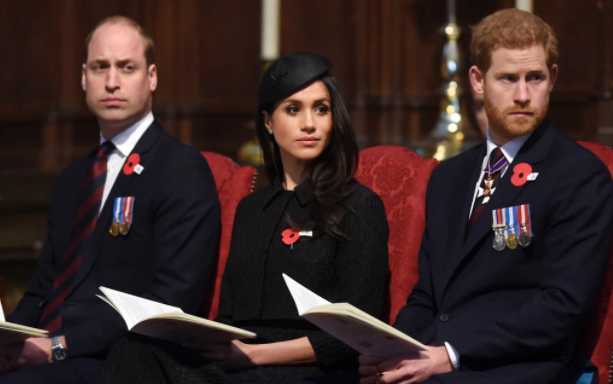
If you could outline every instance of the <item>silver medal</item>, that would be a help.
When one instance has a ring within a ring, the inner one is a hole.
[[[494,238],[492,246],[494,250],[500,251],[504,250],[506,245],[505,243],[504,234],[504,226],[498,226],[493,228],[494,232]]]
[[[518,239],[518,242],[520,246],[525,247],[529,246],[531,242],[531,237],[526,226],[527,225],[521,225],[520,231]]]

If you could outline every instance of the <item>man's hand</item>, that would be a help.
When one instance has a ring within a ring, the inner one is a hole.
[[[4,347],[0,351],[0,372],[6,372],[17,369],[24,366],[38,365],[52,362],[51,361],[51,339],[42,337],[34,337],[26,339],[23,343],[9,345]],[[62,343],[66,345],[65,341],[62,336]]]
[[[383,360],[369,356],[361,355],[359,360],[360,362],[359,372],[361,377],[360,384],[381,383],[394,383],[398,384],[413,383],[419,383],[424,381],[433,375],[440,374],[452,371],[452,366],[445,347],[438,347],[428,346],[426,350],[420,352],[414,356],[407,356],[387,360]]]
[[[22,348],[17,359],[18,366],[37,365],[51,362],[51,339],[42,337],[27,338],[22,345]]]

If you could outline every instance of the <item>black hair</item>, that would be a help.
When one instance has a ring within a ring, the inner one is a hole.
[[[333,77],[325,73],[323,77],[317,78],[302,87],[304,88],[318,80],[322,81],[330,94],[333,125],[329,142],[321,154],[308,165],[306,170],[307,174],[303,181],[311,184],[315,203],[312,212],[316,227],[333,237],[347,239],[339,226],[348,209],[344,204],[344,200],[351,192],[353,179],[358,163],[358,148],[349,113]],[[266,171],[270,179],[283,181],[284,175],[279,147],[272,136],[266,129],[263,112],[267,112],[270,116],[283,99],[276,102],[260,108],[256,121],[257,135],[262,148]]]

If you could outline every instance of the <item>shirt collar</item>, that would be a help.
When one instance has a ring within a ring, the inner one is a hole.
[[[129,127],[113,137],[111,140],[115,146],[118,153],[123,157],[128,156],[134,148],[139,140],[153,122],[154,118],[151,111],[141,119]],[[101,134],[100,137],[100,141],[101,145],[105,140]]]
[[[517,137],[509,141],[500,147],[503,154],[507,160],[510,165],[523,145],[525,143],[532,133],[530,133],[525,135]],[[488,159],[491,153],[498,145],[494,143],[491,139],[488,131],[486,135],[486,141],[487,149],[485,158]]]
[[[264,199],[264,203],[263,207],[266,208],[273,201],[275,197],[283,191],[281,184],[278,180],[274,180],[271,184],[266,192],[265,198]]]
[[[288,192],[294,192],[296,197],[298,201],[301,206],[305,206],[314,200],[313,186],[311,181],[308,179],[296,186],[294,190]],[[267,195],[264,202],[264,207],[266,207],[280,194],[284,191],[286,191],[282,186],[281,181],[275,180],[271,185]]]

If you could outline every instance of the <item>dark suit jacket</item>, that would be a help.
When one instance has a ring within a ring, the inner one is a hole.
[[[139,153],[144,171],[139,175],[135,173],[128,176],[120,172],[100,214],[96,229],[88,242],[80,248],[85,258],[69,294],[61,310],[70,357],[91,356],[103,356],[108,349],[126,330],[125,322],[110,306],[95,296],[98,292],[98,286],[105,286],[180,307],[185,311],[194,313],[201,309],[204,294],[211,290],[215,271],[220,227],[219,206],[214,181],[206,160],[193,148],[180,143],[166,134],[155,121],[139,140],[132,153]],[[54,278],[59,272],[59,260],[65,253],[70,237],[72,221],[79,203],[76,192],[85,177],[89,162],[85,159],[73,163],[59,178],[49,214],[48,235],[40,260],[40,264],[24,297],[9,318],[13,322],[37,326]],[[108,233],[112,218],[112,203],[115,197],[135,196],[133,225],[127,235],[114,237]]]
[[[545,124],[536,130],[524,145],[497,185],[495,193],[477,222],[468,227],[469,209],[485,151],[485,143],[439,165],[431,177],[427,195],[426,227],[420,255],[420,279],[397,319],[397,327],[423,341],[433,344],[449,341],[459,351],[462,371],[448,376],[448,382],[488,382],[537,383],[572,381],[580,364],[585,362],[585,355],[580,356],[581,332],[592,312],[607,264],[613,217],[613,183],[606,167],[592,154]],[[529,247],[497,251],[492,248],[492,209],[524,204],[529,203],[534,236]],[[513,186],[510,181],[515,164],[528,162],[539,177],[520,187]]]

